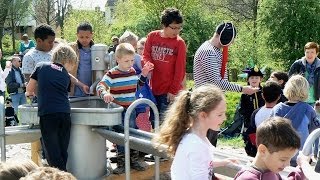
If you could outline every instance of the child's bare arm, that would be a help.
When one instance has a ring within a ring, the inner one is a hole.
[[[73,83],[77,86],[81,88],[84,92],[84,93],[89,94],[89,87],[88,86],[84,84],[71,74],[69,73],[70,78],[72,83]]]
[[[304,154],[300,151],[298,156],[297,158],[297,162],[300,167],[301,167],[302,171],[307,178],[310,179],[318,179],[320,178],[320,174],[315,172],[311,165],[309,163],[310,157],[308,156],[302,155]]]
[[[26,89],[25,96],[28,97],[35,96],[35,92],[37,85],[37,81],[31,78],[30,79],[26,87]]]
[[[217,167],[229,165],[230,163],[230,165],[233,164],[239,164],[239,160],[235,158],[225,158],[225,159],[213,161],[213,167]]]
[[[106,84],[111,83],[107,80],[108,76],[106,74],[102,79],[97,85],[96,89],[97,93],[97,95],[107,103],[109,103],[113,101],[114,99],[112,95],[111,95],[109,91],[110,87]]]

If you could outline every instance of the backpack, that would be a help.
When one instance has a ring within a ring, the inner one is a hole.
[[[137,88],[137,90],[135,94],[136,99],[143,98],[145,98],[151,100],[152,102],[156,104],[156,100],[155,97],[154,97],[150,87],[147,81],[144,85],[139,88]],[[136,107],[136,112],[138,113],[142,113],[146,111],[146,107],[148,107],[148,105],[146,104],[141,104]]]

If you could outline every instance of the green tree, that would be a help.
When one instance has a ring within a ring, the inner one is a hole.
[[[107,24],[105,19],[103,13],[101,12],[90,10],[71,10],[70,14],[66,20],[64,21],[65,27],[64,38],[69,41],[76,41],[77,37],[76,36],[76,31],[77,27],[80,22],[89,22],[93,26],[94,36],[95,43],[107,43],[106,39],[107,29],[109,25]]]
[[[318,42],[320,37],[320,6],[319,1],[315,0],[263,0],[261,4],[258,15],[259,23],[259,31],[260,35],[266,38],[266,44],[271,51],[270,52],[273,61],[283,62],[286,68],[289,68],[292,63],[297,59],[303,56],[303,48],[306,43],[310,41]]]
[[[146,36],[150,31],[162,28],[161,27],[160,20],[161,13],[165,8],[170,7],[175,7],[179,9],[182,13],[184,17],[184,24],[183,29],[181,33],[181,37],[185,40],[188,48],[187,57],[187,72],[191,73],[193,65],[193,56],[197,49],[203,42],[207,40],[213,35],[214,29],[217,23],[211,12],[207,10],[203,7],[201,7],[201,1],[195,0],[183,0],[177,1],[173,0],[165,1],[139,0],[129,0],[124,2],[120,2],[117,6],[115,12],[115,19],[114,23],[110,27],[109,34],[121,36],[125,30],[130,30],[135,33],[140,37]]]
[[[45,23],[49,25],[54,26],[56,25],[56,11],[55,0],[34,0],[32,3],[33,8],[32,9],[33,18],[35,19],[37,23]]]
[[[10,24],[12,44],[12,51],[15,52],[16,50],[15,40],[16,27],[18,26],[26,20],[24,19],[28,14],[28,9],[30,5],[30,1],[26,0],[15,0],[10,3],[9,10],[7,18],[8,24]]]

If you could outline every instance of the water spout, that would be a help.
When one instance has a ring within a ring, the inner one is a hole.
[[[89,95],[94,95],[94,91],[97,85],[100,81],[102,79],[99,78],[90,86],[89,91]]]

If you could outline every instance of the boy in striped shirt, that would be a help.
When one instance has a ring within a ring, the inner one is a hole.
[[[153,64],[149,62],[146,63],[142,69],[140,77],[136,75],[136,73],[133,67],[134,61],[135,49],[131,44],[127,43],[121,43],[116,47],[115,57],[117,61],[118,65],[107,72],[102,79],[98,84],[96,89],[99,96],[107,103],[113,102],[124,107],[125,110],[122,115],[123,121],[126,110],[135,99],[135,93],[137,89],[145,84],[146,78],[148,74],[153,68]],[[116,174],[120,174],[125,172],[124,155],[124,146],[117,146],[117,168],[112,172]],[[138,155],[138,151],[132,151],[131,158],[131,168],[138,170],[145,170],[145,167],[141,166],[137,161]],[[129,126],[133,128],[137,128],[135,121],[136,117],[136,113],[132,111],[129,122]]]

